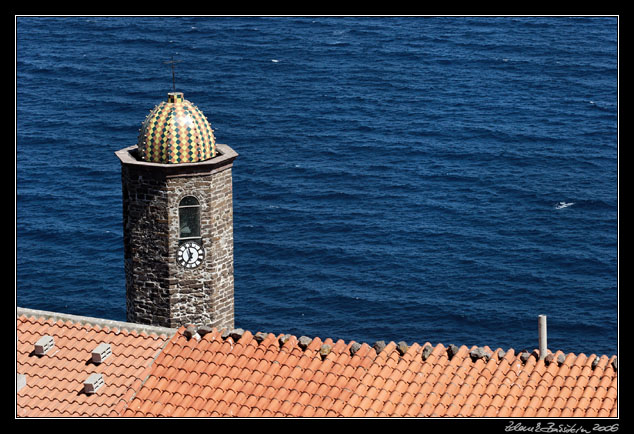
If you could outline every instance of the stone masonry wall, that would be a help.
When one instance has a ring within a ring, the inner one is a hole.
[[[168,224],[166,179],[151,171],[139,167],[123,165],[122,172],[124,243],[124,267],[126,279],[126,297],[127,321],[135,323],[148,324],[166,327],[170,327],[169,316],[169,261]]]
[[[221,329],[234,327],[233,227],[232,178],[230,167],[207,173],[166,175],[161,169],[130,165],[122,165],[125,267],[127,291],[127,321],[173,328],[186,324],[207,325]],[[201,206],[201,235],[205,256],[203,264],[193,269],[185,269],[177,263],[176,256],[179,245],[179,227],[178,206],[182,198],[190,195],[197,198]]]
[[[232,177],[231,168],[208,175],[187,176],[168,178],[170,235],[170,304],[172,312],[172,327],[186,324],[209,325],[213,327],[232,329],[234,325],[233,228]],[[193,269],[185,269],[176,263],[176,252],[179,246],[178,233],[178,206],[182,198],[191,195],[197,198],[201,206],[201,235],[205,256],[203,264]]]

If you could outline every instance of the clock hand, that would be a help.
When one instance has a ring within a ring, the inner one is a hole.
[[[195,262],[193,261],[195,260],[197,255],[197,251],[192,247],[189,248],[189,249],[191,252],[190,259],[191,257],[191,262]]]

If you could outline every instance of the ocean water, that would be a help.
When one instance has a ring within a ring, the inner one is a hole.
[[[16,266],[15,293],[17,306],[125,321],[120,163],[113,152],[134,144],[142,120],[172,89],[171,57],[181,61],[175,66],[176,88],[206,114],[220,143],[226,143],[240,154],[234,166],[235,326],[250,330],[369,342],[380,340],[532,349],[538,347],[537,316],[548,315],[549,348],[577,353],[616,354],[618,349],[618,26],[617,17],[17,17],[16,22]]]

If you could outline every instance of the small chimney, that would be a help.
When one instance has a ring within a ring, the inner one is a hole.
[[[539,315],[538,320],[539,342],[539,360],[545,359],[547,352],[547,319],[546,315]]]
[[[54,340],[52,336],[45,335],[40,338],[35,344],[34,349],[34,354],[40,356],[46,354],[54,345]]]
[[[112,354],[111,348],[110,344],[104,343],[100,343],[92,352],[92,362],[96,364],[102,363],[106,358]]]
[[[102,375],[98,373],[92,373],[87,379],[84,383],[84,392],[89,395],[94,394],[100,387],[104,385],[104,381]]]

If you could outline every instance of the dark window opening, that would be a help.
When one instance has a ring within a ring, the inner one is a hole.
[[[197,199],[192,196],[187,196],[180,201],[179,208],[179,239],[200,238],[200,205]]]

